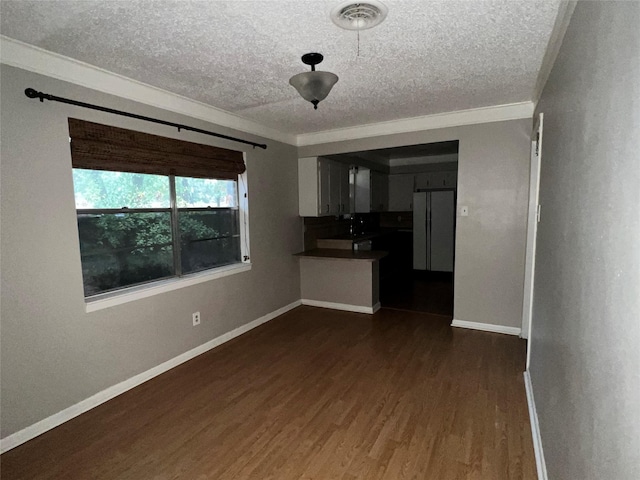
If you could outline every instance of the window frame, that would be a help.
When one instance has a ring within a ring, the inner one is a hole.
[[[74,208],[76,217],[76,226],[78,215],[90,213],[121,213],[170,212],[172,224],[173,262],[175,274],[170,277],[165,277],[88,296],[84,296],[84,278],[82,279],[85,308],[87,313],[122,304],[159,294],[251,270],[250,254],[248,198],[247,183],[247,170],[237,176],[236,182],[237,196],[237,207],[230,207],[238,212],[238,224],[240,248],[240,258],[239,262],[189,273],[182,273],[180,251],[174,247],[180,244],[180,235],[178,221],[178,214],[180,210],[189,211],[223,209],[229,209],[229,207],[212,207],[208,208],[192,207],[177,207],[176,202],[175,175],[168,175],[170,184],[170,208],[82,209]]]

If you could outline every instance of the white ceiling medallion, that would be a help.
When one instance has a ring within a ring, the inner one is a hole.
[[[382,3],[376,0],[369,0],[362,2],[353,2],[353,0],[348,0],[342,2],[332,9],[330,16],[331,19],[338,27],[349,30],[364,30],[372,28],[380,24],[386,17],[389,9]]]

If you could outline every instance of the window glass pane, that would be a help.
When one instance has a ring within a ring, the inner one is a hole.
[[[217,210],[197,211],[179,210],[179,225],[181,237],[181,261],[183,273],[189,273],[224,265],[240,262],[240,239],[237,209],[221,209]]]
[[[170,192],[168,176],[108,171],[79,169],[73,169],[73,174],[76,209],[120,209],[124,207],[133,208],[170,208]]]
[[[171,216],[169,212],[148,213],[86,214],[78,214],[79,235],[85,296],[94,295],[98,293],[174,275],[173,262],[173,251],[171,241]]]
[[[176,177],[175,181],[176,185],[176,193],[177,207],[182,208],[215,207],[237,207],[237,182],[233,180],[203,179],[199,178]]]

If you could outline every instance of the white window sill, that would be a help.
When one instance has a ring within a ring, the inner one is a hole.
[[[251,270],[251,263],[243,263],[220,267],[209,271],[201,272],[178,278],[157,281],[150,284],[132,287],[117,291],[92,297],[85,300],[85,309],[87,313],[96,311],[137,300],[205,282],[215,279]]]

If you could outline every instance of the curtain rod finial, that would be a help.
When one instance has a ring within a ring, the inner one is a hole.
[[[38,96],[38,92],[35,90],[31,88],[26,88],[24,94],[29,98],[37,98]]]
[[[37,98],[42,102],[46,99],[51,100],[51,96],[42,92],[39,92],[34,89],[30,88],[26,88],[24,94],[29,98],[34,99],[32,98]]]

